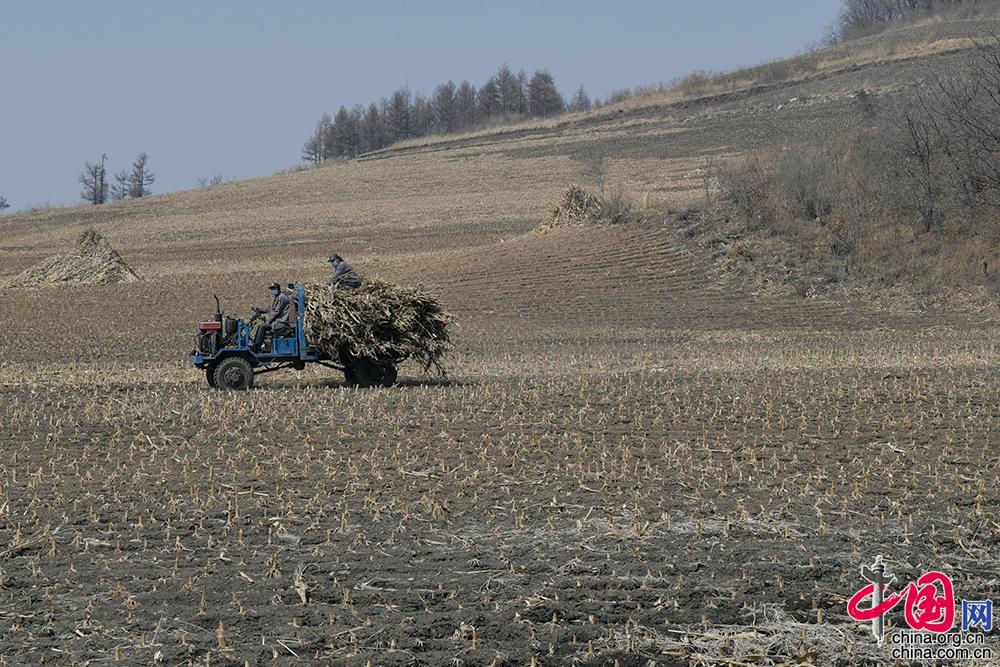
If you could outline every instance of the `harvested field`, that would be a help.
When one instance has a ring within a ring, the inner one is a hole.
[[[878,307],[863,301],[792,298],[721,279],[718,266],[665,215],[619,225],[562,226],[533,234],[572,183],[586,183],[586,150],[606,149],[609,183],[649,196],[650,207],[683,206],[704,196],[698,179],[683,178],[714,156],[782,142],[799,132],[835,133],[850,121],[848,92],[868,81],[889,87],[924,64],[904,61],[825,74],[809,81],[680,108],[644,107],[563,127],[457,140],[291,174],[118,204],[3,218],[0,249],[11,277],[72,242],[87,225],[99,224],[143,277],[141,282],[4,292],[0,307],[0,549],[0,656],[7,664],[332,665],[541,665],[884,664],[886,653],[846,612],[846,601],[862,584],[859,567],[881,553],[905,582],[932,568],[952,576],[958,598],[997,599],[1000,585],[1000,455],[1000,328],[996,314]],[[357,390],[327,369],[264,376],[249,393],[211,392],[185,358],[217,292],[227,313],[265,302],[269,282],[321,281],[330,251],[341,252],[365,278],[428,286],[457,318],[446,379],[425,376],[419,363],[403,364],[397,388]],[[776,110],[792,96],[810,101]]]

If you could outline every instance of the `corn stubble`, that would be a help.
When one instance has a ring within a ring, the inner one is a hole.
[[[860,586],[858,568],[875,547],[891,551],[894,569],[908,577],[930,562],[953,575],[957,589],[995,598],[997,471],[998,398],[991,358],[996,336],[940,330],[913,335],[879,333],[691,332],[655,346],[633,339],[597,355],[592,345],[532,350],[493,331],[462,331],[472,339],[452,371],[469,382],[410,386],[403,391],[360,392],[286,383],[246,395],[208,394],[183,370],[78,367],[42,376],[33,370],[4,367],[5,399],[0,405],[5,447],[0,472],[0,592],[5,654],[11,664],[34,663],[42,650],[58,665],[117,659],[124,664],[237,664],[287,660],[339,664],[444,664],[458,656],[467,664],[649,664],[879,664],[868,629],[847,619],[843,601]],[[942,341],[951,339],[955,352],[942,355]],[[667,355],[671,369],[656,366]]]

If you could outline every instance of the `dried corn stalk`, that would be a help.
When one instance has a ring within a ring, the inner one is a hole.
[[[51,285],[71,283],[80,284],[102,284],[139,281],[140,277],[136,273],[102,235],[94,229],[87,229],[78,240],[75,249],[71,252],[50,257],[6,282],[4,286],[13,287]]]
[[[433,296],[420,288],[406,287],[375,279],[365,281],[360,289],[338,289],[316,284],[307,286],[307,303],[305,313],[306,334],[311,344],[337,360],[342,350],[355,357],[398,363],[406,359],[413,359],[420,363],[426,373],[433,367],[443,375],[442,359],[450,348],[447,326],[454,319]]]

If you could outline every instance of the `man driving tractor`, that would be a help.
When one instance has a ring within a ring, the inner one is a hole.
[[[251,349],[255,354],[260,352],[262,345],[267,334],[287,327],[291,320],[291,300],[282,290],[278,283],[271,283],[270,288],[272,300],[264,321],[257,327]],[[266,313],[263,309],[253,309],[259,314]]]
[[[338,289],[343,288],[355,289],[361,287],[361,277],[354,271],[352,266],[348,263],[338,254],[332,254],[328,260],[333,270],[332,276],[325,283]]]

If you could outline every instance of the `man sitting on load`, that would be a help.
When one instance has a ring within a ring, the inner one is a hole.
[[[332,254],[328,260],[332,267],[333,273],[326,283],[329,286],[333,286],[338,289],[343,288],[356,289],[361,286],[361,277],[354,271],[352,266],[348,263],[338,254]]]
[[[255,354],[260,352],[264,340],[268,332],[274,334],[287,329],[291,316],[291,302],[287,294],[282,291],[278,283],[271,283],[270,288],[272,300],[264,321],[257,327],[251,349]],[[265,310],[254,308],[256,312],[263,314]]]

